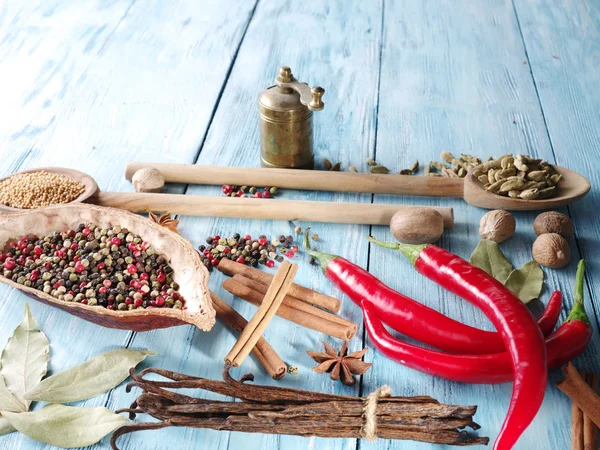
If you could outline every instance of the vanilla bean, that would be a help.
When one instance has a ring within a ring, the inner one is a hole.
[[[116,439],[123,434],[141,430],[175,426],[258,433],[285,434],[304,436],[355,438],[363,437],[365,398],[324,394],[303,390],[246,384],[254,378],[250,373],[236,380],[229,373],[230,367],[227,363],[223,370],[223,381],[209,380],[159,369],[146,369],[138,373],[131,371],[132,381],[127,387],[139,386],[143,392],[130,407],[121,411],[134,415],[143,412],[162,421],[157,423],[143,423],[123,426],[115,431],[111,440],[111,447],[116,450]],[[476,429],[480,427],[472,421],[476,406],[444,405],[429,397],[383,397],[378,399],[375,411],[376,417],[376,437],[392,439],[406,439],[452,445],[467,445],[486,444],[489,439],[472,435],[461,429],[467,428]],[[197,388],[236,398],[243,401],[236,402],[201,399],[180,394],[167,390],[176,388]],[[144,380],[146,374],[157,374],[170,381]]]

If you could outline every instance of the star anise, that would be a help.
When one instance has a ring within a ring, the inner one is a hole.
[[[162,214],[164,215],[158,216],[149,210],[149,218],[154,222],[174,232],[179,234],[177,227],[179,224],[179,220],[172,218],[170,213]]]
[[[336,381],[341,379],[342,383],[349,386],[354,384],[355,381],[353,375],[362,375],[373,365],[370,363],[365,363],[362,359],[368,348],[348,354],[348,343],[346,340],[338,354],[335,349],[323,341],[325,352],[317,352],[307,351],[308,355],[319,364],[312,370],[318,373],[330,373],[331,379]]]

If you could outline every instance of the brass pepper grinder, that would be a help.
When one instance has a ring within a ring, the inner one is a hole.
[[[312,111],[320,111],[325,106],[321,99],[324,93],[324,89],[317,86],[311,88],[305,83],[298,82],[293,76],[290,68],[285,66],[280,68],[279,74],[276,79],[276,85],[269,87],[260,94],[259,101],[261,148],[261,163],[263,167],[280,168],[314,169],[312,118]]]

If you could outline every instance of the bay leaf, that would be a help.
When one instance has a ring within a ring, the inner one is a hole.
[[[485,239],[480,240],[480,241],[470,257],[470,263],[481,269],[499,281],[504,284],[513,270],[513,266],[506,258],[500,249],[497,242]]]
[[[37,411],[22,413],[3,412],[3,414],[13,427],[25,435],[37,441],[64,448],[73,448],[89,446],[97,442],[120,426],[130,422],[126,417],[116,414],[104,407],[96,407],[92,408],[67,406],[59,404],[51,404]]]
[[[505,286],[518,296],[525,304],[532,300],[539,298],[543,287],[544,274],[539,264],[535,261],[529,261],[520,268],[512,271],[505,283]]]
[[[7,388],[4,378],[0,373],[0,410],[4,410],[14,412],[26,412],[27,410],[26,406]]]
[[[0,436],[1,436],[17,430],[7,421],[9,420],[6,419],[0,415]]]
[[[29,402],[24,399],[24,394],[38,384],[46,373],[49,357],[49,342],[33,317],[26,302],[24,320],[14,331],[0,357],[0,372],[6,383],[7,388],[19,401],[25,405],[25,412],[29,407]]]
[[[143,350],[121,349],[115,349],[97,356],[83,363],[51,376],[43,380],[24,396],[29,401],[45,401],[55,403],[64,403],[87,399],[101,394],[115,387],[128,378],[130,369],[145,359],[147,355],[154,356],[156,352]]]

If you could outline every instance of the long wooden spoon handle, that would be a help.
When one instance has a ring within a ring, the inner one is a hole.
[[[275,186],[279,188],[332,191],[446,197],[463,197],[464,180],[459,178],[378,174],[343,172],[330,172],[290,169],[230,167],[138,162],[132,162],[127,165],[125,175],[129,181],[135,172],[143,168],[156,168],[161,172],[166,182],[193,184],[230,184],[262,187],[267,186]]]
[[[414,207],[407,205],[348,203],[270,199],[201,196],[172,194],[100,192],[91,200],[99,205],[118,208],[136,212],[168,212],[182,215],[228,217],[318,222],[389,225],[392,216],[400,210]],[[442,214],[445,228],[453,227],[453,209],[446,207],[432,207]]]

